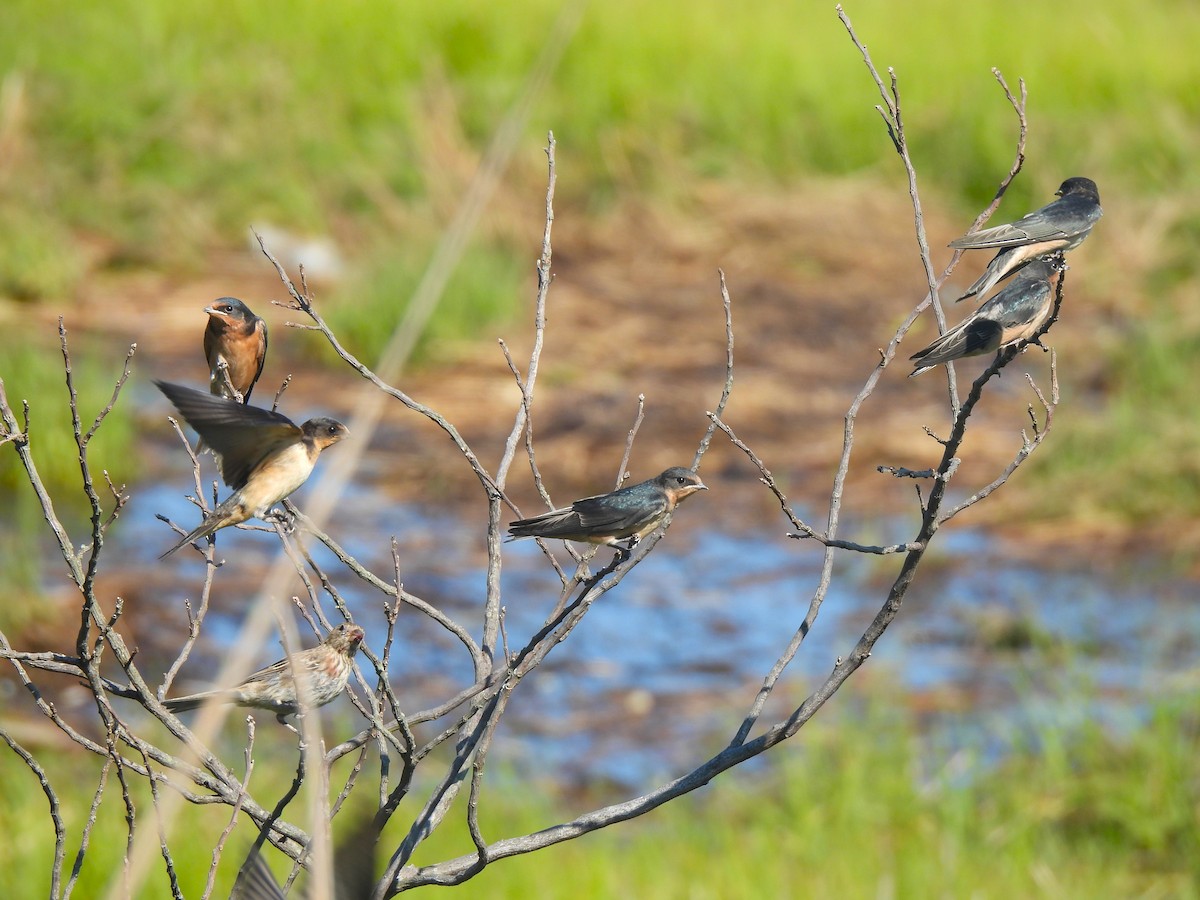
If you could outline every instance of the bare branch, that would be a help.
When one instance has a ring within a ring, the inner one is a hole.
[[[734,338],[732,318],[732,301],[728,290],[724,271],[719,269],[720,289],[725,318],[726,346],[726,376],[721,395],[714,412],[707,413],[710,420],[693,460],[693,469],[698,467],[701,459],[706,452],[731,395],[734,381]]]
[[[556,180],[555,139],[548,134],[545,218],[533,308],[533,347],[523,373],[503,340],[499,345],[520,397],[493,477],[451,421],[392,385],[501,171],[529,107],[516,108],[488,154],[409,311],[383,358],[370,368],[345,349],[317,310],[301,266],[298,286],[258,238],[292,300],[282,305],[308,318],[294,327],[319,333],[362,381],[368,434],[388,398],[434,423],[449,440],[487,497],[486,563],[478,622],[460,622],[404,587],[406,573],[396,539],[390,541],[392,572],[377,576],[325,532],[325,513],[304,516],[288,501],[282,505],[291,518],[266,516],[280,541],[273,582],[247,617],[257,646],[263,641],[274,609],[290,667],[297,639],[297,612],[318,637],[352,612],[342,574],[381,604],[387,629],[378,629],[350,669],[362,690],[347,689],[362,717],[358,734],[328,749],[304,679],[294,677],[300,717],[298,759],[290,787],[274,805],[265,806],[250,792],[256,729],[250,717],[240,777],[210,749],[222,713],[202,714],[193,734],[162,702],[201,637],[220,568],[212,539],[197,545],[206,563],[199,593],[182,602],[186,635],[155,691],[138,669],[125,642],[124,602],[95,589],[107,529],[129,499],[103,469],[104,486],[95,482],[88,446],[120,399],[137,345],[130,346],[108,403],[85,430],[63,319],[59,331],[76,451],[91,515],[90,541],[77,553],[30,456],[29,408],[20,425],[0,383],[0,445],[13,444],[78,590],[78,628],[71,653],[16,650],[0,632],[0,655],[31,707],[98,762],[99,777],[66,892],[75,887],[111,771],[116,776],[126,819],[125,865],[110,885],[110,897],[136,893],[156,847],[175,897],[182,895],[168,833],[181,803],[220,807],[225,827],[211,852],[202,896],[212,896],[219,862],[241,815],[258,830],[247,865],[269,841],[295,863],[288,885],[306,868],[319,895],[330,893],[330,826],[356,791],[373,797],[372,842],[402,807],[417,813],[392,826],[399,835],[374,894],[379,899],[419,885],[462,883],[497,859],[537,850],[645,814],[795,735],[861,665],[898,614],[929,543],[940,527],[1002,485],[1049,434],[1058,400],[1057,359],[1051,352],[1049,392],[1028,377],[1033,394],[1017,452],[1004,472],[948,510],[947,484],[958,471],[968,422],[992,377],[1054,324],[1063,297],[1060,278],[1051,319],[1031,341],[1002,351],[960,402],[953,369],[948,367],[950,421],[946,438],[936,437],[939,461],[923,470],[879,464],[877,471],[915,482],[921,521],[909,539],[886,545],[858,544],[839,535],[859,416],[919,314],[932,307],[940,331],[946,323],[938,292],[961,254],[938,276],[928,244],[897,72],[880,73],[840,7],[839,17],[879,91],[878,111],[907,176],[917,246],[928,289],[883,348],[866,347],[864,381],[847,408],[823,529],[799,518],[767,466],[724,420],[735,380],[732,304],[724,272],[718,270],[725,325],[725,373],[720,395],[703,428],[692,464],[698,470],[718,428],[745,455],[793,528],[787,536],[822,544],[820,572],[799,625],[769,669],[726,748],[678,779],[548,829],[489,842],[481,822],[487,757],[505,741],[508,702],[557,647],[572,636],[596,601],[627,578],[657,546],[671,520],[629,549],[621,548],[593,573],[597,548],[565,547],[575,565],[573,574],[539,541],[561,584],[555,607],[531,635],[506,620],[501,574],[505,511],[520,513],[505,493],[508,475],[522,443],[536,489],[548,507],[554,506],[542,480],[535,443],[534,402],[546,332]],[[870,625],[809,696],[776,722],[760,722],[768,700],[815,623],[830,588],[837,551],[899,557],[892,583]],[[428,709],[405,715],[391,679],[403,607],[412,608],[458,639],[470,660],[472,683]],[[457,858],[414,867],[414,852],[445,820],[466,784],[464,815],[473,850]],[[37,777],[48,799],[56,837],[50,892],[60,896],[65,850],[64,809],[37,759],[1,729],[0,735]],[[72,708],[60,713],[36,681],[55,674],[83,682],[94,700],[83,718]],[[993,73],[1019,120],[1016,160],[977,226],[990,214],[1025,161],[1025,83],[1016,97],[995,69]],[[578,21],[582,3],[569,4],[538,67],[542,79]],[[615,481],[622,485],[648,410],[640,393]],[[196,507],[209,512],[199,457],[172,419],[193,468]],[[283,818],[306,781],[307,831]],[[155,829],[136,816],[142,778],[149,790]],[[128,700],[163,726],[139,734],[143,716],[124,717]],[[215,373],[235,397],[227,366]],[[335,777],[331,766],[350,755]]]

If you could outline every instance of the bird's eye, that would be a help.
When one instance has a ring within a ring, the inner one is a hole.
[[[687,478],[683,476],[677,476],[676,481],[681,485],[687,484]]]
[[[219,310],[226,313],[233,313],[233,307],[228,304],[224,304],[218,308]]]
[[[335,435],[338,431],[337,425],[330,425],[327,430],[329,435]]]

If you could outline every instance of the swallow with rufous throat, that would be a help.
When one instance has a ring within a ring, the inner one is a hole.
[[[551,510],[536,516],[511,522],[508,528],[510,538],[539,537],[616,546],[627,539],[629,550],[661,524],[683,499],[707,488],[695,472],[683,467],[671,467],[654,478],[609,493],[576,500],[568,507]]]
[[[917,375],[937,365],[966,357],[998,351],[1016,342],[1033,340],[1052,315],[1059,280],[1066,267],[1061,253],[1056,253],[1047,258],[1034,260],[1025,265],[1004,288],[987,300],[969,317],[913,356],[915,368],[909,377]]]
[[[210,390],[212,394],[249,403],[251,392],[262,372],[268,344],[267,326],[264,320],[254,314],[241,300],[231,297],[221,297],[203,310],[209,317],[203,340],[204,353],[210,370]],[[229,381],[220,372],[223,361]],[[230,385],[237,395],[230,395]]]
[[[1058,199],[1012,223],[969,233],[949,243],[954,249],[1000,249],[985,271],[958,300],[977,295],[982,296],[1003,279],[1032,260],[1056,251],[1066,252],[1080,245],[1103,214],[1097,187],[1094,181],[1085,177],[1072,177],[1063,182],[1056,193]]]

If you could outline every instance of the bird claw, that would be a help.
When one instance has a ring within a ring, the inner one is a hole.
[[[619,564],[629,559],[633,551],[640,542],[640,538],[635,535],[628,539],[627,543],[623,544],[616,544],[616,560]]]
[[[278,523],[287,534],[293,534],[296,529],[296,517],[285,510],[281,509],[273,509],[264,517]]]

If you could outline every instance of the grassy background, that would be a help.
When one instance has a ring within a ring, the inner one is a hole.
[[[1073,731],[991,736],[991,752],[965,750],[941,758],[900,702],[886,709],[880,701],[864,715],[823,714],[796,740],[773,752],[755,772],[738,772],[647,817],[533,854],[495,863],[456,892],[468,897],[652,897],[737,898],[776,896],[1127,897],[1200,897],[1200,866],[1194,850],[1200,840],[1200,787],[1193,764],[1200,747],[1195,695],[1163,700],[1137,734],[1115,738],[1093,722]],[[42,794],[30,772],[10,753],[0,754],[0,826],[10,838],[0,845],[0,861],[13,900],[45,896],[54,839]],[[545,827],[614,797],[563,798],[551,784],[519,786],[511,774],[495,778],[480,807],[483,832],[492,839]],[[198,895],[209,862],[208,850],[227,821],[227,810],[187,807],[171,844],[186,896]],[[111,772],[97,834],[81,874],[77,896],[98,896],[119,867],[126,823]],[[38,754],[68,802],[68,862],[94,789],[93,765],[68,754]],[[260,797],[275,797],[285,789],[286,767],[265,766],[274,751],[288,755],[287,738],[260,730],[255,778]],[[453,811],[446,824],[418,851],[418,864],[471,852],[460,811]],[[252,833],[244,821],[233,836],[214,896],[225,896]],[[149,798],[134,792],[142,827],[151,827]],[[165,896],[168,887],[162,874],[141,893],[145,898]],[[1007,751],[998,764],[993,756],[997,742]],[[570,871],[569,880],[547,874]],[[396,818],[403,825],[408,803]]]
[[[219,254],[245,244],[248,225],[262,221],[335,240],[350,270],[323,298],[337,329],[368,359],[390,331],[497,123],[519,93],[560,5],[546,0],[507,4],[238,0],[215,7],[197,0],[115,0],[105,5],[9,0],[0,29],[0,329],[0,374],[13,397],[34,401],[39,457],[52,484],[77,483],[56,349],[22,327],[30,308],[63,313],[97,281],[149,270],[180,280],[209,276]],[[1200,376],[1196,246],[1200,236],[1200,60],[1200,7],[1185,0],[1000,5],[931,0],[919,6],[864,0],[847,9],[878,66],[896,67],[925,199],[973,216],[1011,160],[1015,122],[988,70],[1030,84],[1030,163],[1003,208],[1020,212],[1043,203],[1065,175],[1086,174],[1098,180],[1108,213],[1088,245],[1087,291],[1110,317],[1093,346],[1097,399],[1090,415],[1072,418],[1014,487],[1032,486],[1039,515],[1116,517],[1130,523],[1200,514],[1200,435],[1190,403]],[[634,825],[550,852],[598,897],[618,893],[698,896],[702,879],[719,895],[767,896],[802,882],[816,895],[915,894],[1196,896],[1195,718],[1178,707],[1163,709],[1132,742],[1115,742],[1099,732],[1054,736],[964,780],[929,781],[912,722],[875,721],[870,741],[829,733],[809,741],[793,768],[785,753],[760,792],[738,780]],[[626,198],[670,205],[699,180],[718,179],[757,193],[792,190],[824,177],[902,180],[873,107],[878,98],[829,4],[611,1],[591,4],[562,64],[535,105],[523,146],[426,340],[477,333],[481,325],[513,314],[540,230],[545,131],[559,139],[559,205],[597,216]],[[3,870],[43,897],[47,834],[24,825],[42,800],[28,773],[9,753],[0,754]],[[483,896],[526,896],[545,885],[546,856],[499,864],[467,889]],[[99,389],[85,403],[92,412],[105,401],[124,349],[78,347],[77,363]],[[0,449],[3,525],[38,524],[37,510],[21,506],[11,451]],[[504,835],[558,817],[513,802],[486,829]],[[89,896],[117,864],[118,840],[95,846],[79,895]],[[101,437],[117,455],[134,439],[123,406]],[[10,585],[28,554],[4,534],[4,566]],[[120,808],[105,806],[119,835]]]
[[[6,5],[0,51],[0,324],[11,329],[30,300],[67,309],[88,278],[149,268],[183,278],[209,273],[214,252],[244,245],[250,223],[270,222],[302,235],[330,236],[348,256],[350,274],[322,297],[334,323],[368,359],[385,341],[498,121],[519,94],[561,5],[547,0],[488,6],[459,0],[414,6],[379,0],[334,6],[314,0],[224,3],[219,14],[198,0],[77,4],[16,0]],[[901,4],[863,0],[848,11],[879,67],[894,66],[901,79],[909,133],[927,197],[971,213],[988,199],[1011,158],[1015,123],[988,70],[1031,85],[1030,164],[1005,204],[1008,212],[1040,206],[1064,175],[1085,173],[1098,180],[1109,213],[1092,241],[1088,287],[1113,314],[1112,329],[1095,337],[1108,402],[1034,465],[1042,486],[1065,485],[1047,512],[1085,516],[1100,483],[1117,490],[1107,510],[1139,523],[1160,512],[1163,498],[1186,516],[1200,511],[1199,431],[1177,413],[1200,375],[1195,248],[1200,229],[1200,172],[1192,163],[1200,143],[1200,68],[1193,49],[1200,40],[1200,8],[1186,0],[1147,4],[1070,1],[1021,7],[931,0],[915,12]],[[739,6],[708,0],[651,4],[616,0],[589,5],[566,56],[535,105],[520,154],[431,331],[432,339],[468,333],[512,314],[538,231],[544,133],[553,128],[559,141],[560,202],[597,215],[622,196],[666,203],[700,179],[722,179],[755,191],[775,191],[827,176],[900,179],[876,115],[874,90],[830,6],[779,1]],[[1131,256],[1130,246],[1150,221],[1154,247]],[[6,352],[0,362],[5,378],[23,363]]]

